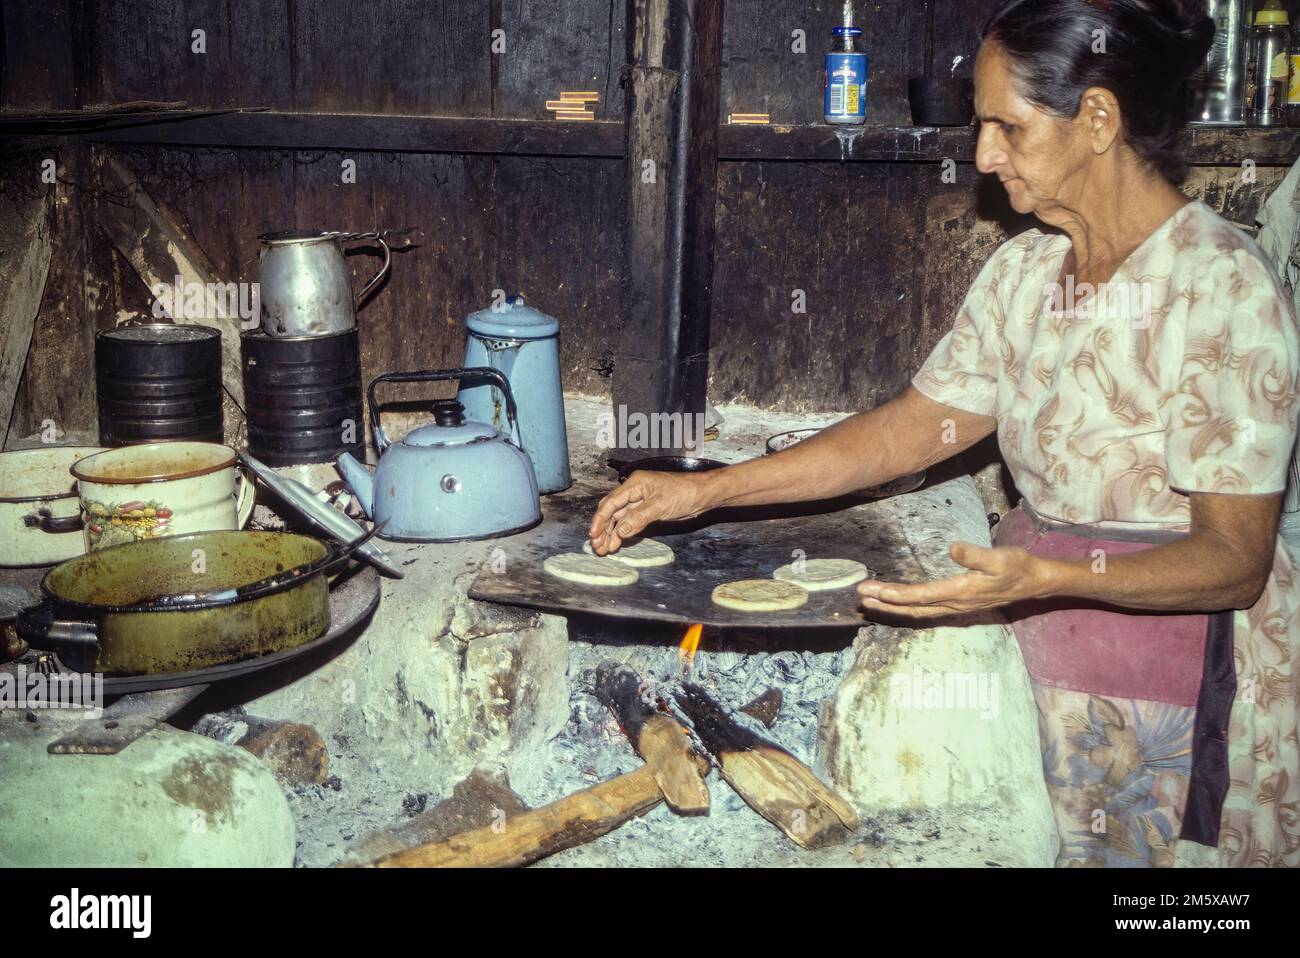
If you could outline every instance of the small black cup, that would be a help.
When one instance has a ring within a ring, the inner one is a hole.
[[[974,113],[974,83],[972,79],[954,78],[938,78],[934,79],[910,79],[907,83],[913,123],[917,126],[940,127],[957,127],[971,125]]]

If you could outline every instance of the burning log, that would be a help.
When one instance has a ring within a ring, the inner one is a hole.
[[[707,814],[710,806],[709,792],[705,780],[709,765],[693,752],[688,734],[673,717],[659,709],[639,676],[632,670],[613,663],[604,663],[597,670],[594,683],[594,695],[613,712],[625,734],[654,776],[669,806],[679,814],[690,815]]]
[[[505,867],[525,865],[562,850],[590,842],[654,807],[663,797],[651,767],[643,767],[564,798],[552,804],[444,840],[388,855],[374,862],[371,867]]]
[[[673,699],[691,721],[702,744],[716,760],[723,778],[751,807],[802,847],[811,849],[844,842],[859,825],[857,813],[848,802],[820,781],[807,766],[776,744],[743,727],[698,685],[687,683]]]

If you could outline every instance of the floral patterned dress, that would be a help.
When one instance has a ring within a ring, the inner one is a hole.
[[[1032,229],[1001,246],[981,272],[949,332],[912,381],[917,390],[945,405],[997,419],[1001,452],[1025,500],[1043,520],[1128,534],[1184,532],[1191,527],[1188,493],[1269,494],[1282,493],[1297,430],[1300,337],[1286,292],[1253,242],[1198,200],[1183,207],[1138,247],[1102,290],[1060,290],[1057,282],[1070,247],[1069,238]],[[1271,579],[1255,607],[1233,615],[1236,691],[1227,726],[1228,788],[1215,849],[1177,840],[1190,763],[1193,710],[1175,702],[1107,696],[1035,680],[1046,779],[1061,834],[1060,865],[1300,866],[1300,742],[1297,737],[1300,667],[1300,575],[1279,538]],[[1097,828],[1098,808],[1110,825]]]

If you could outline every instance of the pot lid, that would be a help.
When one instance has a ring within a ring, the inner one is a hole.
[[[402,440],[401,444],[416,447],[437,447],[462,446],[477,441],[494,438],[498,435],[497,430],[485,424],[474,422],[467,422],[459,426],[450,426],[428,425],[415,429]]]
[[[403,445],[418,447],[438,447],[461,446],[471,443],[495,438],[498,434],[496,429],[484,423],[465,420],[463,406],[454,400],[438,400],[433,407],[435,423],[412,430],[402,441]]]
[[[521,294],[508,298],[502,307],[485,309],[471,314],[466,321],[467,328],[472,333],[490,337],[527,340],[548,338],[559,334],[559,324],[556,319],[526,305]]]

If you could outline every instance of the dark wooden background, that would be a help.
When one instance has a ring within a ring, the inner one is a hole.
[[[564,89],[597,89],[599,118],[621,118],[625,0],[2,0],[3,59],[0,110],[10,113],[86,108],[132,100],[185,101],[190,108],[267,107],[280,110],[545,119],[544,101]],[[609,391],[602,363],[620,334],[619,284],[624,194],[620,159],[99,145],[72,156],[62,147],[60,173],[69,194],[95,190],[95,154],[108,149],[125,159],[153,196],[177,211],[225,279],[256,280],[257,234],[274,229],[420,226],[423,245],[395,258],[391,279],[360,316],[365,372],[459,364],[464,315],[487,304],[494,290],[523,291],[530,303],[561,319],[566,388],[600,394]],[[711,361],[711,399],[745,400],[791,412],[866,408],[898,392],[950,323],[966,286],[1012,223],[970,163],[957,166],[957,183],[945,183],[936,163],[721,162]],[[54,414],[64,428],[89,428],[94,422],[93,384],[88,383],[90,334],[147,305],[145,290],[94,229],[69,212],[59,220],[55,258],[14,423],[29,427]],[[721,112],[769,112],[776,123],[818,123],[821,110],[821,61],[841,4],[824,0],[727,0]],[[965,56],[968,76],[978,25],[997,0],[879,0],[857,4],[871,61],[869,123],[910,125],[905,80]],[[1263,170],[1256,184],[1240,184],[1236,168],[1198,168],[1188,188],[1244,223],[1284,170]],[[21,182],[33,155],[0,157],[0,173]],[[190,52],[190,30],[206,30],[207,53]],[[352,260],[359,284],[376,261],[360,255]],[[356,185],[340,182],[344,158],[356,161]],[[505,30],[505,54],[489,53],[490,34]],[[806,294],[807,314],[790,311],[795,289]],[[795,30],[805,30],[807,53],[791,51]]]

